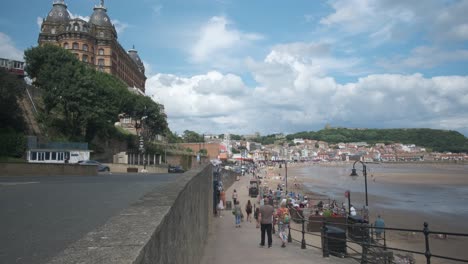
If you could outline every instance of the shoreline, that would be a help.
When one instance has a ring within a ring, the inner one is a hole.
[[[399,208],[387,208],[383,209],[370,210],[369,214],[370,224],[376,219],[377,214],[381,214],[388,228],[403,228],[408,229],[423,230],[425,221],[429,221],[429,230],[443,232],[468,233],[468,228],[465,223],[466,219],[460,218],[455,215],[430,215],[429,220],[427,214]],[[442,183],[448,186],[457,186],[461,184],[468,185],[468,175],[464,176],[457,175],[450,178],[421,173],[411,174],[411,177],[406,177],[408,172],[386,173],[385,178],[377,172],[374,172],[377,179],[382,182],[389,183],[405,184],[410,185],[423,183],[428,186]],[[288,164],[288,191],[294,190],[292,178],[302,185],[301,193],[325,199],[327,196],[319,193],[309,186],[318,183],[316,179],[309,178],[301,176],[298,170],[304,167],[315,166],[337,168],[352,168],[352,162],[339,162],[335,163],[306,163]],[[431,235],[430,240],[432,254],[456,257],[461,258],[468,259],[468,253],[465,249],[468,244],[468,238],[451,236],[446,239],[440,239],[435,235]],[[422,252],[425,252],[425,243],[423,233],[417,233],[398,231],[387,231],[387,246],[392,247]],[[461,172],[463,174],[466,169],[464,165],[456,164],[416,164],[390,164],[386,163],[380,167],[389,168],[400,167],[407,168],[418,168],[422,167],[430,170],[435,169],[447,169]],[[375,204],[385,204],[387,198],[377,195],[370,195],[369,198]],[[271,177],[280,174],[285,170],[275,167],[272,169],[268,169]],[[354,192],[352,199],[364,201],[364,193],[360,192]],[[425,262],[425,256],[413,254],[418,264]],[[460,263],[433,258],[431,263]],[[269,181],[274,184],[270,187],[276,189],[276,185],[283,182],[270,177]],[[347,200],[343,197],[338,202],[345,202]],[[394,251],[396,255],[398,253],[405,255],[403,252]]]

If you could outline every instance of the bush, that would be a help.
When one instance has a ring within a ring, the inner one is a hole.
[[[9,157],[14,157],[19,158],[23,156],[25,152],[26,148],[26,142],[24,134],[15,132],[10,130],[2,131],[0,131],[0,156]]]

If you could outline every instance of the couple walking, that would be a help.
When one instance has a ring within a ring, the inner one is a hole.
[[[286,207],[286,200],[281,201],[281,206],[275,214],[274,209],[268,202],[268,198],[265,198],[265,203],[260,207],[258,216],[258,220],[261,226],[261,240],[260,245],[261,247],[265,246],[265,232],[268,238],[268,248],[272,247],[272,233],[273,217],[277,217],[279,225],[279,236],[282,242],[282,247],[286,246],[287,239],[286,230],[288,229],[289,221],[289,211]]]

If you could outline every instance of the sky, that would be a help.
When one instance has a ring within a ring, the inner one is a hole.
[[[134,45],[146,67],[146,94],[165,106],[170,130],[179,133],[189,129],[198,133],[269,134],[320,130],[328,124],[332,127],[367,128],[427,128],[456,130],[468,137],[468,15],[468,0],[422,0],[418,1],[396,0],[297,0],[291,1],[273,0],[106,0],[105,4],[108,14],[117,30],[120,44],[128,50]],[[0,57],[21,59],[24,50],[37,44],[40,23],[52,7],[52,0],[26,0],[22,1],[2,1],[0,12]],[[89,18],[98,0],[65,1],[73,17]]]

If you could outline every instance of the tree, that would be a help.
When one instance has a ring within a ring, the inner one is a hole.
[[[0,68],[0,129],[10,129],[17,132],[23,132],[25,128],[25,124],[21,109],[18,103],[18,101],[21,97],[25,88],[25,83],[17,78],[16,76],[10,74],[5,70]]]
[[[58,131],[63,131],[70,139],[74,139],[90,141],[97,136],[105,137],[115,131],[114,122],[117,121],[119,113],[126,113],[136,120],[145,120],[147,139],[151,139],[157,134],[168,134],[169,131],[165,115],[161,110],[159,105],[148,97],[135,94],[129,91],[124,83],[110,74],[99,72],[78,60],[72,53],[58,46],[46,45],[29,49],[25,52],[26,70],[34,80],[34,84],[42,90],[45,114],[44,120],[48,123],[48,127],[56,127]]]
[[[183,136],[184,142],[188,143],[192,143],[203,142],[203,136],[202,136],[197,133],[193,131],[187,130],[185,130]]]
[[[24,136],[25,124],[20,106],[19,106],[18,101],[21,97],[26,84],[21,80],[20,80],[15,76],[0,68],[0,156],[19,157],[23,155],[25,148],[25,140]]]

